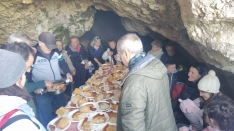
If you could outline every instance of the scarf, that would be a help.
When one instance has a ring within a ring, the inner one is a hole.
[[[157,58],[158,58],[158,56],[162,53],[162,49],[161,49],[156,52],[152,52],[151,50],[151,54]]]
[[[140,53],[136,55],[130,60],[129,65],[129,66],[130,71],[132,67],[140,60],[145,57],[145,53],[143,52],[141,53]]]

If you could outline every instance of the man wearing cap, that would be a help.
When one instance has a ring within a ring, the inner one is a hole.
[[[23,58],[27,58],[25,60],[27,67],[26,71],[27,70],[26,75],[27,81],[26,81],[24,90],[27,90],[33,97],[34,95],[34,91],[40,88],[45,87],[51,88],[53,84],[51,80],[45,80],[34,82],[33,83],[27,82],[30,77],[30,73],[29,73],[32,65],[34,60],[34,55],[36,51],[36,48],[32,46],[38,45],[37,44],[37,41],[33,41],[28,35],[20,31],[19,31],[11,34],[8,38],[6,44],[6,49],[13,52],[20,54]],[[35,98],[34,96],[32,101],[31,99],[28,103],[28,104],[34,111],[37,114],[36,109],[34,102],[35,102]],[[26,45],[22,44],[25,43],[31,47],[34,52],[30,51],[28,50],[30,50]]]
[[[72,82],[72,77],[69,71],[69,70],[68,66],[63,57],[57,49],[56,44],[55,37],[49,32],[42,32],[39,36],[38,46],[36,46],[37,51],[35,55],[35,58],[33,68],[31,72],[31,76],[32,80],[31,81],[35,82],[45,80],[50,80],[54,82],[62,80],[62,78],[60,74],[60,68],[61,68],[69,81]],[[50,112],[55,112],[59,107],[64,106],[65,106],[65,102],[64,93],[58,94],[60,95],[55,95],[49,92],[40,94],[44,90],[46,90],[44,86],[44,88],[36,90],[35,93],[37,93],[36,96],[36,101],[38,105],[38,111],[39,113],[38,118],[41,123],[46,127],[48,123],[53,117],[52,113]],[[47,90],[51,90],[49,89],[47,88]],[[51,104],[53,104],[52,106],[51,108]]]

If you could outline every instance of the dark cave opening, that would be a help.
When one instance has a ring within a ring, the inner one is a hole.
[[[136,32],[130,32],[125,29],[121,22],[121,17],[119,16],[115,13],[111,11],[103,11],[97,10],[95,15],[94,22],[94,23],[91,29],[82,36],[80,38],[81,43],[85,46],[87,47],[89,43],[95,36],[99,36],[102,40],[102,46],[103,44],[104,48],[107,48],[108,44],[107,43],[108,39],[112,38],[116,41],[118,41],[119,38],[128,33],[136,33],[140,38],[142,40],[144,51],[147,52],[150,50],[151,50],[151,42],[155,39],[147,35],[148,36],[143,36]],[[175,44],[176,50],[176,52],[183,56],[185,56],[184,59],[186,59],[188,62],[188,66],[190,66],[193,62],[197,62],[197,60],[190,55],[181,45],[168,39],[157,33],[154,33],[154,37],[157,39],[161,38],[160,40],[162,41],[164,45],[170,42],[171,43]],[[165,48],[163,48],[163,49],[165,53]]]

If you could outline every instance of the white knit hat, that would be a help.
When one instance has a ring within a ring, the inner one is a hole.
[[[198,84],[198,88],[199,90],[211,93],[218,93],[220,88],[220,82],[217,76],[216,75],[215,71],[211,70],[210,70],[207,75],[202,78],[199,82]]]

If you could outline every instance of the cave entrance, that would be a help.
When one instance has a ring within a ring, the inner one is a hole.
[[[151,36],[143,36],[136,32],[130,32],[125,29],[121,22],[121,17],[116,14],[115,12],[109,11],[103,11],[97,10],[94,19],[94,23],[91,29],[82,36],[80,38],[80,42],[86,47],[88,46],[91,41],[95,36],[99,36],[102,40],[102,44],[106,49],[108,46],[108,45],[107,41],[111,38],[112,38],[116,41],[121,37],[126,34],[129,33],[135,33],[141,38],[143,45],[144,51],[147,52],[150,50],[151,50],[151,42],[155,39],[160,39],[163,43],[164,45],[170,42],[171,43],[175,44],[176,50],[176,52],[180,54],[182,56],[186,56],[182,59],[186,59],[187,63],[188,62],[187,66],[190,67],[190,65],[194,62],[196,62],[195,58],[194,58],[179,44],[170,40],[155,32],[151,32]],[[163,49],[165,53],[165,48],[163,48]]]

